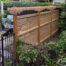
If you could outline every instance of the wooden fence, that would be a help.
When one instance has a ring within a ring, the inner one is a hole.
[[[15,34],[14,39],[14,48],[15,54],[14,52],[15,58],[16,62],[17,61],[16,48],[16,42],[18,38],[23,40],[24,42],[34,45],[38,45],[39,44],[51,36],[56,32],[58,31],[58,26],[59,14],[59,10],[57,10],[55,9],[59,7],[53,6],[48,6],[42,7],[38,6],[40,7],[16,7],[8,8],[8,11],[12,14],[14,15],[13,20],[13,25],[14,29],[13,30]],[[37,13],[25,15],[18,16],[18,14],[19,14],[24,11],[26,10],[32,10],[37,11]],[[49,9],[49,11],[45,11],[43,12],[41,11],[46,9]]]
[[[57,8],[57,7],[52,6],[48,7],[44,6],[46,7],[23,7],[21,8],[20,6],[20,10],[18,7],[14,7],[13,9],[13,7],[7,10],[11,13],[14,14],[14,27],[15,39],[14,37],[15,41],[15,43],[18,38],[21,39],[27,43],[35,45],[39,44],[45,40],[56,32],[57,32],[58,28],[58,23],[59,15],[59,11],[57,10],[53,10]],[[25,15],[17,16],[17,14],[21,13],[21,12],[26,10],[33,10],[37,11],[37,13]],[[40,12],[45,9],[49,9],[51,11]]]
[[[38,14],[39,13],[27,15],[22,16],[18,16],[17,19],[17,25],[18,37],[23,40],[27,43],[31,44],[35,44],[34,45],[39,43],[43,41],[55,33],[58,29],[58,22],[59,14],[58,10],[54,10],[53,9],[52,14],[51,16],[51,11],[41,12],[39,17]]]

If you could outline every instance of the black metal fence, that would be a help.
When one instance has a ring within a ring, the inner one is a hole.
[[[14,34],[12,30],[10,30],[1,35],[0,46],[0,66],[14,66]]]

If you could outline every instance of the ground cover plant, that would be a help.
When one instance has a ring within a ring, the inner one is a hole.
[[[61,32],[64,30],[66,30],[66,26],[65,28],[66,24],[66,2],[65,4],[61,4],[62,7],[60,13],[60,17],[59,24],[59,28]]]
[[[19,56],[19,60],[22,61],[23,65],[26,66],[26,65],[29,66],[37,66],[35,65],[39,66],[44,65],[49,66],[47,65],[51,66],[56,65],[56,61],[54,60],[57,60],[58,55],[55,55],[58,53],[54,50],[57,48],[54,46],[56,44],[53,42],[51,42],[47,44],[42,44],[39,46],[35,46],[29,45],[23,42],[25,44],[23,45],[21,41],[21,44],[19,39],[17,43],[18,44],[19,42],[19,46],[17,48],[17,53]],[[55,48],[53,49],[51,49],[52,46],[49,47],[49,45],[53,45]],[[52,55],[52,53],[53,53],[53,54]]]
[[[60,34],[60,38],[58,42],[54,42],[50,41],[49,43],[43,43],[38,46],[34,46],[27,44],[20,40],[17,41],[17,53],[19,57],[19,61],[21,61],[21,62],[24,66],[28,65],[26,66],[37,66],[35,65],[40,66],[42,66],[40,65],[45,66],[58,66],[57,60],[58,62],[58,60],[61,56],[66,57],[66,40],[65,42],[66,38],[65,37],[65,41],[63,37],[64,33],[66,34],[66,31],[64,31]],[[18,65],[20,65],[19,63]]]

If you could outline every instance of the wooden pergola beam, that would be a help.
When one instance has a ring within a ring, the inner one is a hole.
[[[59,7],[53,6],[38,6],[36,7],[14,7],[8,8],[9,13],[14,14],[12,15],[17,15],[24,11],[28,10],[41,11],[47,9],[51,10],[52,9],[53,10]]]

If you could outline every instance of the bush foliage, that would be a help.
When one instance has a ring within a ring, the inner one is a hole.
[[[19,57],[19,61],[23,61],[21,62],[25,65],[23,66],[26,66],[26,64],[29,66],[39,66],[43,65],[50,66],[56,65],[57,57],[58,59],[58,54],[56,50],[57,48],[57,46],[54,46],[57,44],[55,42],[51,42],[47,44],[44,44],[43,46],[43,44],[39,46],[34,46],[26,44],[27,43],[22,44],[19,39],[17,42],[18,47],[17,48],[17,53]],[[21,44],[18,44],[19,43]],[[55,48],[52,48],[53,47]]]
[[[60,31],[66,30],[66,4],[61,4],[62,8],[61,9],[60,15],[59,26]]]
[[[47,6],[56,5],[52,3],[46,3],[34,2],[24,2],[12,1],[5,1],[4,4],[4,9],[7,9],[9,7],[15,7],[13,6],[20,7],[25,7],[38,6]],[[58,6],[60,5],[55,4]]]
[[[60,38],[58,42],[54,42],[50,41],[49,43],[44,43],[43,45],[43,43],[38,46],[34,46],[27,44],[20,40],[17,41],[17,53],[19,57],[19,61],[23,61],[21,63],[25,64],[23,65],[26,66],[26,64],[29,66],[42,66],[40,65],[47,66],[56,66],[57,64],[57,62],[60,57],[59,55],[63,54],[61,55],[65,57],[66,57],[66,38],[65,34],[66,36],[66,31],[64,31],[60,34]]]

